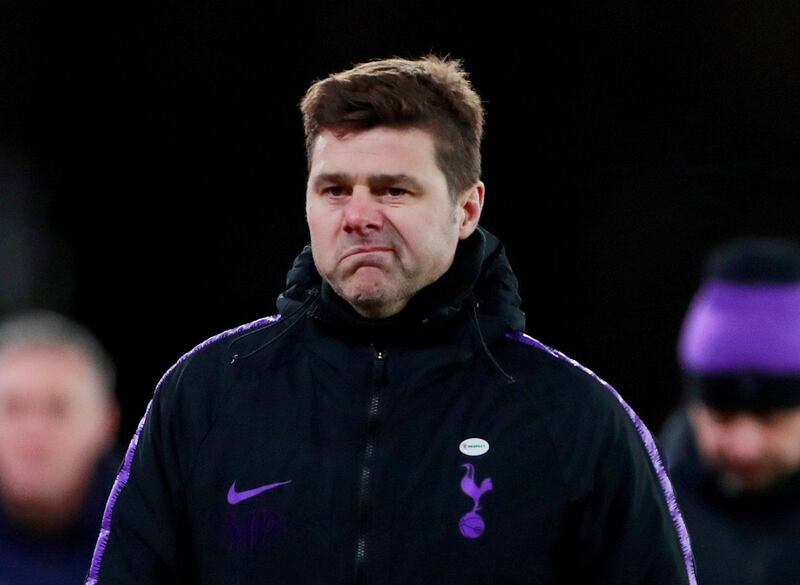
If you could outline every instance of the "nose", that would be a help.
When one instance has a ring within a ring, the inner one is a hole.
[[[13,438],[12,443],[20,456],[27,457],[43,453],[49,445],[53,445],[52,437],[57,431],[52,428],[51,422],[42,411],[33,407],[29,407],[19,413],[11,419],[4,422]]]
[[[343,228],[346,233],[366,234],[371,231],[379,231],[383,226],[383,216],[380,208],[380,204],[367,188],[355,187],[344,209]]]
[[[729,462],[736,464],[746,464],[755,462],[762,456],[763,432],[756,420],[746,416],[740,416],[730,423],[725,434],[723,444],[721,445],[724,456]]]

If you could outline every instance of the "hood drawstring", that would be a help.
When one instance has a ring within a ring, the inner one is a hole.
[[[515,382],[515,379],[504,370],[499,364],[489,349],[486,343],[478,319],[477,310],[478,300],[473,296],[470,303],[471,309],[469,312],[471,322],[476,330],[483,349],[490,362],[505,379],[507,384],[511,384]]]
[[[271,339],[248,353],[240,356],[239,354],[233,353],[231,357],[230,365],[236,365],[237,362],[250,357],[271,345],[292,329],[312,307],[312,301],[318,298],[318,289],[314,288],[306,292],[307,297],[299,307],[294,311],[281,320],[289,323],[281,332]],[[257,333],[262,329],[257,329],[233,340],[229,346],[229,352],[232,351],[233,345],[248,336]]]

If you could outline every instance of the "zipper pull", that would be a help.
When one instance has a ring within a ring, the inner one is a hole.
[[[378,361],[382,361],[385,359],[386,355],[386,350],[381,347],[375,346],[377,345],[373,343],[371,344],[370,344],[373,350],[375,357]]]
[[[386,367],[386,349],[379,349],[373,345],[374,357],[372,365],[373,381],[378,382],[384,380]]]

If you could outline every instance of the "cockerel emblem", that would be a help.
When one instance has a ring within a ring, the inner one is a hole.
[[[475,468],[473,464],[463,464],[466,472],[460,483],[461,490],[474,501],[472,510],[464,515],[459,522],[459,528],[462,535],[467,538],[473,539],[479,538],[483,533],[485,529],[485,523],[482,517],[477,513],[480,509],[480,499],[483,494],[493,489],[492,479],[487,477],[483,479],[480,485],[476,484],[475,477]]]

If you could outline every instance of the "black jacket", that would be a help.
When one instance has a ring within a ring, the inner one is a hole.
[[[691,555],[675,504],[663,492],[671,490],[649,433],[612,390],[580,366],[518,332],[525,326],[516,282],[499,241],[482,230],[460,244],[453,267],[436,282],[417,294],[399,315],[385,320],[366,320],[321,282],[307,249],[298,257],[278,306],[283,317],[263,319],[211,339],[182,358],[163,378],[133,442],[110,500],[88,583],[106,585],[169,583],[234,584],[549,584],[553,583],[674,585],[693,582]]]
[[[700,460],[686,413],[682,410],[672,417],[664,429],[663,444],[673,477],[677,497],[684,512],[697,560],[697,572],[704,585],[796,585],[800,582],[800,471],[760,491],[736,494],[726,493],[719,483],[717,474]]]

